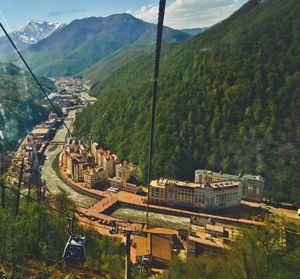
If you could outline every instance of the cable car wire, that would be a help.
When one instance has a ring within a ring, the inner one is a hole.
[[[159,5],[159,9],[157,29],[156,46],[155,54],[154,69],[154,75],[152,95],[151,119],[150,129],[149,142],[148,157],[147,184],[148,188],[147,199],[147,206],[146,217],[147,229],[149,225],[149,212],[150,192],[150,188],[152,168],[153,146],[153,142],[155,125],[156,103],[157,99],[158,83],[159,71],[160,61],[161,47],[162,41],[163,25],[165,12],[166,0],[160,0]]]
[[[28,196],[20,192],[18,192],[18,190],[11,187],[5,186],[3,186],[7,189],[25,198],[38,204],[43,206],[44,207],[56,212],[66,217],[67,218],[73,218],[73,216],[68,213],[64,212],[60,210],[50,206],[38,200]],[[98,225],[94,224],[91,223],[83,220],[79,220],[80,223],[82,223],[90,225],[94,227],[102,228],[103,230],[103,226]]]
[[[0,27],[3,31],[11,44],[18,55],[23,62],[27,69],[30,73],[33,78],[42,92],[54,111],[59,117],[66,129],[68,134],[70,135],[75,142],[76,144],[76,139],[69,128],[66,124],[60,112],[55,106],[53,102],[51,100],[41,84],[38,79],[35,75],[23,56],[20,52],[19,50],[1,22],[0,23]],[[87,158],[84,153],[79,144],[78,145],[79,149],[81,150],[83,155]]]

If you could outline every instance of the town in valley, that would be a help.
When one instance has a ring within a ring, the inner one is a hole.
[[[0,11],[0,235],[3,243],[0,247],[0,278],[96,279],[101,278],[212,279],[298,279],[300,272],[300,58],[300,0],[233,0],[211,1],[188,0],[158,1],[43,1],[1,0]]]
[[[152,261],[151,266],[164,267],[176,255],[183,257],[196,256],[206,253],[225,253],[239,233],[239,228],[245,226],[261,226],[260,215],[272,208],[263,204],[264,178],[259,175],[249,174],[228,174],[205,169],[195,170],[194,181],[181,181],[170,178],[158,178],[151,181],[148,189],[137,177],[138,166],[128,161],[123,161],[104,144],[91,141],[86,143],[70,138],[65,129],[63,141],[55,141],[56,132],[65,128],[62,124],[62,120],[57,113],[52,112],[46,121],[39,124],[31,131],[21,143],[12,160],[9,170],[9,178],[12,183],[18,184],[20,164],[24,164],[24,181],[22,187],[27,188],[30,183],[30,176],[37,170],[43,169],[43,165],[46,159],[45,150],[58,149],[58,170],[57,175],[63,184],[83,196],[93,197],[95,202],[86,206],[79,203],[77,213],[78,219],[93,224],[97,224],[96,230],[101,234],[116,238],[123,239],[122,231],[132,232],[131,259],[133,263],[137,263],[146,258]],[[50,94],[49,97],[61,110],[65,120],[69,120],[71,131],[76,112],[81,111],[94,102],[95,98],[89,96],[90,83],[79,79],[59,77],[55,81],[58,92]],[[147,206],[152,214],[182,217],[189,218],[189,225],[184,228],[174,226],[156,224],[153,228],[145,227]],[[131,208],[144,213],[140,220],[133,221],[127,216],[121,219],[113,216],[113,212],[121,208]],[[51,181],[45,176],[43,186],[45,194],[51,193],[47,186]],[[250,212],[250,219],[242,217],[241,211],[246,209]],[[151,249],[146,249],[149,242]],[[136,231],[144,232],[136,235]],[[256,216],[256,212],[261,212]]]

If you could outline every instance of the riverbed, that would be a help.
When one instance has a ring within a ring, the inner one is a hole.
[[[162,227],[174,229],[187,229],[189,228],[190,220],[189,218],[170,215],[166,214],[156,213],[150,211],[149,214],[149,222],[150,226],[155,227]],[[117,208],[114,212],[110,214],[111,216],[125,221],[138,222],[146,222],[146,211],[139,209],[129,208],[125,206],[120,206],[122,207]]]
[[[89,207],[97,201],[96,199],[83,194],[81,194],[74,190],[57,176],[55,171],[52,166],[53,161],[54,161],[62,149],[62,145],[59,145],[56,147],[50,144],[45,151],[44,156],[45,154],[45,161],[41,168],[41,173],[42,177],[46,182],[46,186],[48,191],[49,191],[53,194],[58,194],[64,191],[68,197],[75,202],[78,206],[85,207]],[[67,132],[66,128],[63,124],[57,131],[55,136],[52,141],[57,142],[61,142],[65,141],[65,136],[66,138]],[[72,123],[71,119],[75,119],[75,110],[73,110],[68,113],[67,119],[65,122],[69,128]]]

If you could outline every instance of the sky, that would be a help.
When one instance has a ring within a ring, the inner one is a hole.
[[[68,23],[75,19],[93,16],[106,16],[118,13],[129,13],[148,22],[157,23],[158,4],[160,0],[0,0],[0,20],[10,32],[18,29],[31,20],[44,20],[52,22]],[[248,0],[167,0],[165,21],[165,25],[178,29],[200,27],[208,27],[226,18],[246,2]]]

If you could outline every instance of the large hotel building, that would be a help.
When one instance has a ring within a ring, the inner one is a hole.
[[[175,207],[202,209],[213,210],[221,209],[239,205],[241,200],[241,191],[240,182],[230,180],[222,182],[211,182],[204,180],[199,183],[186,182],[166,179],[151,180],[150,187],[150,203]]]
[[[228,180],[237,181],[241,182],[241,194],[243,199],[255,201],[259,202],[262,201],[263,195],[264,185],[264,181],[263,177],[259,176],[259,175],[245,174],[241,176],[229,174],[227,174],[220,172],[215,172],[208,170],[201,169],[195,171],[195,183],[199,183],[205,178],[209,182],[223,182]]]

